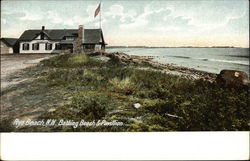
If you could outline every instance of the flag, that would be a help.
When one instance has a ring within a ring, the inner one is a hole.
[[[94,18],[99,14],[100,10],[100,3],[99,5],[95,11]]]

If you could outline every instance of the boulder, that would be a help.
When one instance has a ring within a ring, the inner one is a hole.
[[[247,74],[247,73],[241,71],[233,70],[223,70],[219,73],[221,74],[218,74],[216,78],[216,82],[220,85],[228,87],[238,87],[247,86],[249,83],[249,78]]]

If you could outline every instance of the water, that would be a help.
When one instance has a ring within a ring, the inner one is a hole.
[[[148,56],[154,56],[153,60],[162,63],[166,63],[184,67],[193,68],[201,71],[205,71],[213,73],[219,73],[221,70],[226,69],[244,71],[249,75],[249,48],[142,48],[129,48],[123,47],[125,48],[107,48],[106,51],[111,52],[121,52],[125,53],[129,55]]]

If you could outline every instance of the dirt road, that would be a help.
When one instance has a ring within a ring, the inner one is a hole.
[[[41,84],[37,85],[37,82],[33,79],[39,79],[36,74],[45,73],[51,68],[46,68],[36,65],[42,60],[55,56],[57,55],[39,54],[34,55],[7,55],[1,56],[1,101],[0,105],[1,109],[1,119],[6,121],[10,123],[17,118],[22,119],[34,119],[43,113],[50,111],[67,103],[69,96],[63,91],[56,87],[51,87],[46,84],[46,82],[40,82]],[[13,131],[17,130],[14,127]]]
[[[55,55],[47,54],[16,54],[12,55],[1,55],[1,90],[3,90],[7,88],[12,85],[14,85],[23,81],[25,81],[26,80],[16,78],[12,79],[9,77],[16,74],[25,68],[37,65],[41,60],[48,58]]]

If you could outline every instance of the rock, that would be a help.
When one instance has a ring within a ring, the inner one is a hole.
[[[108,62],[111,58],[101,55],[97,56],[93,56],[92,58],[103,61],[104,62]]]
[[[138,109],[141,105],[140,103],[136,103],[132,105],[135,106],[133,107]]]
[[[175,118],[182,118],[182,117],[175,115],[170,114],[166,114],[167,116]]]
[[[219,73],[221,74],[218,74],[216,78],[216,82],[220,85],[228,87],[241,87],[249,84],[249,79],[247,73],[241,71],[231,70],[223,70]]]
[[[53,112],[57,110],[54,108],[52,108],[47,111],[49,112]]]

